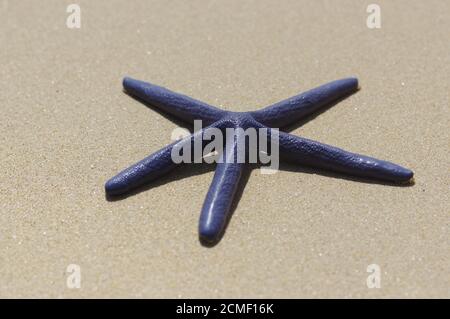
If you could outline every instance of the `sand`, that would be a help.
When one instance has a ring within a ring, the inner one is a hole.
[[[81,29],[66,28],[68,1],[0,1],[0,5],[1,140],[0,205],[0,297],[55,297],[74,298],[97,297],[269,297],[306,298],[325,297],[450,297],[449,222],[449,93],[450,73],[448,1],[376,1],[381,6],[382,28],[369,30],[366,25],[366,6],[374,1],[77,1],[81,8]],[[122,93],[121,78],[126,75],[155,83],[229,110],[244,111],[262,107],[334,79],[350,76],[359,77],[361,90],[300,127],[295,128],[292,133],[410,167],[415,173],[415,185],[402,187],[326,175],[318,171],[286,166],[275,175],[263,175],[257,170],[252,171],[222,242],[211,248],[200,245],[197,229],[200,210],[213,175],[213,167],[180,170],[140,193],[118,201],[106,201],[103,183],[117,172],[170,142],[171,132],[180,125]],[[72,290],[67,286],[68,264],[81,266],[81,288]],[[381,288],[369,289],[366,284],[370,264],[380,265]]]

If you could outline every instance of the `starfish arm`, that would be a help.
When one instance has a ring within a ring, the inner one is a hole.
[[[346,78],[331,82],[310,90],[277,103],[260,110],[252,112],[251,113],[256,120],[270,127],[285,127],[303,118],[321,108],[331,103],[347,96],[358,90],[358,80],[355,78]]]
[[[382,180],[393,182],[402,182],[409,181],[413,176],[413,171],[393,163],[345,151],[341,149],[314,141],[295,136],[284,132],[279,132],[279,138],[280,154],[288,160],[298,163],[357,176]]]
[[[164,175],[176,167],[178,164],[173,161],[172,155],[172,151],[175,146],[179,149],[190,148],[192,155],[194,149],[195,141],[199,141],[203,143],[202,135],[207,128],[205,128],[181,140],[175,142],[163,148],[124,170],[106,182],[105,186],[105,190],[108,195],[113,196],[121,195],[141,186]]]
[[[217,165],[213,180],[206,197],[201,213],[199,224],[199,234],[202,239],[211,242],[215,242],[222,234],[231,212],[232,203],[236,193],[242,174],[245,164],[237,162],[237,143],[235,142],[222,153],[221,159]]]
[[[194,120],[204,120],[204,125],[208,125],[218,120],[224,116],[227,112],[209,105],[205,103],[156,85],[126,77],[123,79],[123,87],[128,93],[159,109],[172,115],[179,119],[192,124]]]

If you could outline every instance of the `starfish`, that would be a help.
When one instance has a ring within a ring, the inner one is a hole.
[[[266,128],[271,135],[273,128],[284,128],[306,117],[319,109],[336,102],[358,90],[358,80],[354,78],[347,78],[334,81],[256,111],[244,112],[233,112],[220,109],[189,97],[152,84],[125,77],[123,81],[124,90],[132,96],[181,120],[192,124],[194,120],[201,120],[208,126],[179,141],[174,142],[119,173],[104,184],[107,196],[116,196],[124,194],[164,175],[179,165],[173,161],[171,155],[172,149],[183,143],[193,149],[195,139],[203,137],[208,128],[217,128],[223,130],[227,128]],[[279,131],[277,144],[281,158],[292,163],[328,170],[360,177],[392,182],[406,182],[412,179],[413,171],[393,163],[349,152],[342,149]],[[236,163],[238,136],[232,141],[225,141],[226,146],[219,157],[223,160],[218,162],[213,179],[202,209],[199,224],[199,236],[202,241],[213,243],[219,240],[223,232],[230,214],[233,201],[246,163]]]

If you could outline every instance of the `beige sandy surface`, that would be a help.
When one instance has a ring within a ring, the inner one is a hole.
[[[450,1],[381,1],[382,27],[376,30],[366,28],[366,7],[371,1],[78,1],[82,11],[82,28],[73,30],[66,27],[68,1],[0,1],[1,148],[0,195],[0,297],[450,297],[449,165]],[[172,130],[178,125],[123,93],[120,81],[126,75],[152,82],[230,110],[250,110],[273,103],[323,83],[351,75],[359,77],[362,90],[297,129],[292,133],[397,163],[415,170],[415,186],[401,187],[352,180],[288,166],[273,176],[253,170],[223,240],[212,249],[200,245],[197,232],[199,213],[213,175],[213,169],[180,170],[148,190],[119,201],[106,201],[103,183],[120,170],[169,143]],[[377,263],[381,269],[381,289],[366,288],[366,267]],[[66,285],[68,264],[81,266],[81,289],[69,289]]]

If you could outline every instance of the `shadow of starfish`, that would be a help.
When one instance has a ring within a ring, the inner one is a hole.
[[[410,170],[389,162],[345,151],[341,149],[286,133],[273,128],[285,128],[342,99],[358,90],[358,81],[354,77],[334,81],[277,103],[260,110],[248,112],[234,112],[222,110],[205,103],[152,84],[124,77],[123,86],[128,94],[181,120],[191,124],[196,120],[201,120],[208,126],[193,133],[188,137],[167,146],[121,172],[105,183],[105,190],[108,198],[121,197],[125,194],[134,192],[151,182],[161,178],[179,165],[173,161],[172,152],[175,148],[193,150],[197,141],[201,141],[202,150],[209,140],[204,138],[210,129],[215,128],[224,131],[229,128],[245,130],[249,128],[266,129],[268,138],[276,137],[276,143],[281,159],[292,164],[298,164],[366,179],[372,179],[394,183],[411,181],[414,173]],[[230,140],[225,141],[223,150],[218,150],[220,160],[217,164],[214,177],[202,209],[199,224],[199,235],[202,243],[211,246],[216,244],[222,237],[236,202],[236,197],[239,197],[248,178],[245,168],[248,164],[238,161],[238,144],[243,141],[248,144],[244,136],[237,134]],[[203,158],[194,158],[194,162],[202,162]]]

